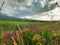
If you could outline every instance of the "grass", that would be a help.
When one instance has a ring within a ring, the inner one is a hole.
[[[5,29],[10,31],[11,30],[17,30],[17,24],[20,25],[22,25],[24,27],[29,27],[29,25],[36,24],[38,24],[38,22],[34,22],[24,21],[0,21],[0,33],[3,29],[4,31],[4,27]]]
[[[48,21],[44,22],[43,21],[8,21],[6,20],[6,21],[0,21],[0,37],[2,37],[2,38],[0,38],[1,41],[0,42],[1,45],[6,44],[6,45],[13,45],[14,44],[15,45],[16,44],[16,45],[58,45],[58,42],[60,38],[60,35],[59,34],[60,34],[60,22],[48,22]],[[9,37],[10,37],[10,39],[6,40],[6,38],[5,37],[6,35],[10,35]],[[16,34],[14,33],[15,31],[20,33],[16,33],[17,34],[17,36],[14,36]],[[58,40],[57,42],[57,44],[55,44],[55,41]],[[23,34],[23,37],[21,36],[21,34]],[[6,35],[3,34],[8,33]],[[23,33],[21,33],[21,30]],[[2,36],[2,34],[5,36]],[[12,41],[14,42],[13,44]],[[40,37],[42,37],[41,39]],[[43,42],[42,40],[44,40]],[[7,41],[9,42],[7,43]],[[53,41],[52,43],[51,41]],[[12,34],[12,35],[9,34]],[[4,32],[6,32],[4,33]],[[58,38],[56,39],[56,38]],[[32,41],[32,40],[34,40]],[[36,41],[38,41],[36,42]],[[46,41],[44,42],[44,41]],[[14,44],[14,43],[16,43]],[[19,43],[17,44],[17,43]],[[13,33],[14,33],[14,34]],[[20,35],[20,36],[19,35]],[[11,36],[11,37],[10,36]],[[35,38],[36,37],[36,38]],[[37,38],[38,37],[38,38]],[[14,41],[15,40],[15,41]],[[29,41],[28,40],[29,40]],[[21,41],[21,42],[20,41]],[[10,42],[10,43],[9,43]],[[38,43],[38,44],[37,44]]]
[[[9,32],[5,32],[5,30],[2,34],[4,35],[0,36],[3,38],[1,38],[2,42],[3,45],[5,44],[6,45],[60,45],[59,41],[60,43],[60,34],[56,33],[56,31],[52,31],[52,33],[47,33],[50,31],[46,30],[44,32],[39,30],[33,30],[23,29],[25,30],[21,30]]]
[[[17,23],[20,27],[20,25],[24,28],[28,28],[32,26],[33,25],[37,25],[37,28],[40,30],[57,30],[57,28],[59,32],[60,28],[60,22],[46,22],[40,21],[42,22],[35,21],[37,22],[31,21],[9,21],[5,20],[7,21],[0,21],[0,33],[4,30],[12,31],[13,30],[18,30],[17,25]]]

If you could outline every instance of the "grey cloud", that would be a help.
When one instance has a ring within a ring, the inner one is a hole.
[[[47,0],[47,1],[45,0],[47,3],[45,3],[44,7],[42,7],[41,2],[42,0],[37,0],[37,2],[35,2],[35,0],[32,3],[32,4],[27,6],[29,0],[6,0],[5,4],[3,8],[5,9],[6,8],[9,10],[11,8],[12,10],[9,11],[13,11],[12,13],[13,13],[13,16],[19,17],[19,16],[26,16],[26,15],[29,15],[30,16],[31,15],[41,14],[42,13],[49,11],[53,9],[57,6],[54,4],[51,5],[50,7],[48,7],[48,4],[47,4],[48,2],[50,2],[51,0]],[[21,10],[20,8],[22,6],[22,8],[26,8]],[[9,7],[8,9],[7,7]],[[14,9],[16,7],[16,9]],[[0,3],[2,3],[0,2]],[[1,0],[0,0],[1,1]],[[44,1],[44,0],[43,1]],[[43,4],[43,3],[42,3]]]

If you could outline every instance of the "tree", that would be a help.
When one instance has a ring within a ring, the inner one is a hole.
[[[5,2],[4,0],[2,4],[1,3],[0,11],[1,11],[3,6]]]

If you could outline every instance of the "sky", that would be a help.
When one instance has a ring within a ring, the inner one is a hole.
[[[0,7],[3,1],[5,1],[5,2],[1,11],[1,13],[3,13],[9,16],[20,18],[25,18],[34,20],[38,20],[47,21],[45,20],[50,21],[51,19],[54,20],[60,20],[60,17],[59,19],[60,15],[60,8],[56,6],[55,5],[56,1],[60,4],[60,0],[53,1],[52,1],[48,3],[48,8],[46,4],[46,7],[44,7],[46,3],[48,0],[0,0]],[[52,19],[52,17],[53,17],[53,18]]]

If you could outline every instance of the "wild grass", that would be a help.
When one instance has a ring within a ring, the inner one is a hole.
[[[60,45],[60,34],[59,34],[55,31],[51,31],[53,32],[49,34],[47,30],[43,32],[38,30],[33,30],[23,29],[25,30],[21,30],[9,32],[5,32],[5,30],[2,34],[1,39],[3,45]],[[39,34],[39,32],[40,32],[40,33]]]
[[[22,21],[23,22],[17,21],[0,21],[0,32],[1,30],[0,39],[0,44],[3,45],[60,45],[60,22],[36,22]]]

